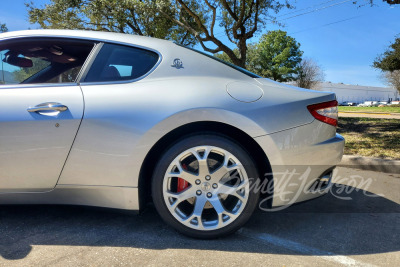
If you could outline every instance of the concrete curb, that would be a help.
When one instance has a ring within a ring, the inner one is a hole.
[[[345,113],[358,114],[356,113],[363,114],[368,114],[379,115],[383,115],[388,114],[396,116],[400,116],[400,113],[383,112],[374,112],[364,111],[366,112],[360,111],[339,111],[339,113]]]
[[[344,155],[341,162],[337,165],[341,167],[355,168],[363,170],[375,171],[389,173],[393,173],[400,174],[400,160],[389,160],[376,158],[356,156]]]

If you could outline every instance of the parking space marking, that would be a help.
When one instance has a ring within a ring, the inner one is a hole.
[[[312,247],[296,242],[264,233],[258,233],[248,229],[241,229],[238,233],[246,237],[260,241],[264,243],[269,244],[287,249],[298,252],[303,254],[317,257],[322,259],[340,264],[346,266],[374,266],[376,265],[367,264],[356,260],[346,256],[341,255],[337,255],[331,252],[325,251]]]

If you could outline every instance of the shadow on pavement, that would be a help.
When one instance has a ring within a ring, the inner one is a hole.
[[[35,245],[66,246],[88,246],[129,247],[160,250],[167,249],[190,249],[278,254],[305,255],[277,246],[265,244],[254,239],[248,238],[239,233],[222,239],[205,241],[191,239],[177,233],[163,223],[152,206],[148,207],[144,213],[138,216],[108,210],[84,207],[62,206],[38,206],[0,206],[0,256],[9,260],[15,260],[25,258]],[[359,255],[400,251],[400,205],[385,198],[361,191],[354,191],[349,195],[353,200],[343,200],[329,194],[316,200],[298,204],[277,212],[269,212],[257,211],[250,220],[246,227],[253,232],[266,234],[296,242],[335,254],[346,255]]]

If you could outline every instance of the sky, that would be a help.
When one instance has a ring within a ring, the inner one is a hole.
[[[281,26],[273,24],[267,24],[265,29],[249,42],[257,42],[260,35],[270,30],[282,29],[299,42],[305,57],[311,58],[321,66],[325,73],[325,80],[336,83],[355,84],[369,86],[387,86],[381,77],[380,72],[371,66],[375,58],[384,51],[394,40],[396,35],[400,34],[400,5],[391,6],[380,0],[375,0],[375,6],[361,6],[353,4],[353,0],[292,0],[295,9],[286,9],[277,14],[278,20],[285,25]],[[27,11],[25,5],[26,0],[11,0],[0,9],[0,22],[5,23],[10,31],[40,28],[38,25],[31,25],[28,21]],[[50,2],[50,0],[33,0],[35,5],[40,6]],[[361,5],[366,0],[359,0]],[[228,42],[224,37],[220,36],[224,41]]]

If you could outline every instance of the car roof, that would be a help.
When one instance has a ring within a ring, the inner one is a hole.
[[[0,34],[0,39],[16,38],[21,37],[60,37],[71,38],[86,39],[100,41],[109,41],[113,42],[134,44],[139,45],[151,47],[157,47],[170,46],[175,44],[170,41],[161,39],[131,34],[127,34],[111,32],[94,31],[76,30],[43,29],[35,30],[13,31]]]

